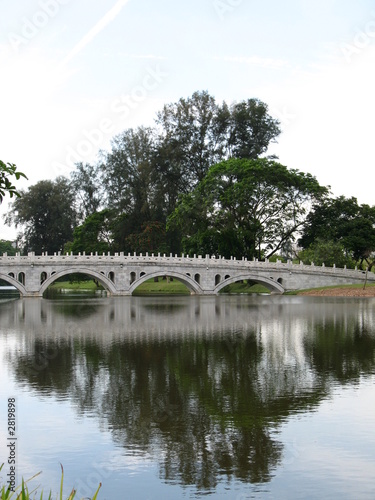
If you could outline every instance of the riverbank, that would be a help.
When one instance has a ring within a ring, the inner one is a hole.
[[[375,297],[375,285],[369,283],[363,290],[363,285],[351,285],[339,287],[333,287],[307,290],[299,292],[298,291],[298,295],[309,296],[319,296],[342,297]]]

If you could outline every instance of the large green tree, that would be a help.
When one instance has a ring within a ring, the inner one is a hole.
[[[375,250],[375,208],[365,204],[359,205],[355,197],[347,198],[341,196],[336,198],[326,198],[323,202],[314,205],[313,209],[308,216],[299,243],[304,249],[308,248],[318,240],[330,241],[335,241],[340,243],[344,249],[347,256],[352,258],[356,261],[365,262],[368,264],[373,261],[372,255]]]
[[[211,166],[223,160],[230,158],[256,158],[265,153],[269,145],[280,133],[279,122],[269,115],[267,105],[258,99],[249,99],[229,106],[224,101],[220,106],[207,91],[194,93],[190,98],[185,99],[181,98],[178,102],[165,105],[157,116],[157,122],[160,132],[160,147],[164,152],[164,156],[168,158],[168,169],[163,171],[167,179],[169,172],[174,178],[178,173],[180,193],[186,193],[202,181]]]
[[[139,251],[139,248],[144,248],[143,241],[147,240],[150,228],[154,229],[165,225],[167,216],[170,212],[170,201],[167,193],[173,192],[172,198],[177,199],[179,189],[170,188],[174,180],[166,179],[155,166],[159,158],[164,163],[164,152],[158,151],[158,139],[156,129],[140,127],[136,129],[129,129],[114,138],[112,142],[112,149],[103,159],[101,167],[102,182],[106,193],[105,198],[106,206],[113,211],[113,226],[114,248],[121,251]],[[143,231],[147,227],[147,237]],[[172,200],[173,209],[176,203]],[[156,231],[159,237],[161,231]],[[161,248],[165,249],[165,242]],[[169,185],[167,190],[165,182]]]
[[[75,228],[73,234],[73,241],[67,243],[64,247],[64,252],[72,252],[76,254],[80,252],[90,253],[91,252],[106,253],[113,250],[113,245],[114,241],[113,236],[113,226],[114,212],[108,208],[101,211],[93,213],[86,218],[84,222]]]
[[[308,248],[298,252],[297,257],[303,262],[308,264],[312,262],[316,265],[325,265],[331,267],[335,265],[340,268],[344,268],[345,265],[350,268],[354,268],[355,264],[351,258],[347,254],[342,244],[338,241],[317,238]]]
[[[109,207],[115,209],[120,213],[130,214],[135,212],[140,219],[149,220],[153,202],[152,175],[152,164],[154,152],[154,131],[149,128],[140,127],[136,129],[129,129],[113,138],[111,151],[104,156],[101,166],[102,179],[106,194],[106,202]]]
[[[196,92],[187,99],[181,98],[178,102],[165,105],[157,115],[157,124],[159,128],[159,147],[169,160],[167,165],[170,169],[162,171],[167,179],[169,174],[178,179],[180,192],[186,192],[203,179],[209,167],[224,158],[226,154],[227,131],[230,121],[230,112],[225,104],[222,109],[216,104],[215,99],[206,92]],[[166,165],[160,164],[161,168]]]
[[[22,196],[14,200],[11,208],[6,217],[6,223],[21,228],[20,239],[24,251],[34,251],[38,254],[45,252],[53,253],[61,250],[66,242],[72,239],[74,229],[76,222],[76,212],[74,208],[74,195],[69,181],[62,176],[53,181],[46,180],[38,182],[26,191],[21,191]]]
[[[286,243],[293,239],[305,220],[309,204],[327,195],[328,189],[321,186],[313,176],[295,170],[291,170],[277,162],[265,159],[232,159],[212,166],[204,179],[193,192],[183,197],[168,223],[169,228],[178,228],[184,236],[183,241],[183,248],[186,253],[216,254],[240,257],[256,258],[269,257],[280,250]]]

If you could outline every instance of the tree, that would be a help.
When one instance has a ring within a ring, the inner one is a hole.
[[[126,130],[112,140],[112,150],[104,158],[101,166],[103,183],[106,191],[106,205],[117,214],[113,219],[113,228],[114,248],[121,251],[136,251],[140,248],[139,241],[145,237],[144,232],[145,227],[154,228],[165,225],[166,218],[169,213],[165,195],[164,179],[155,168],[155,163],[157,156],[157,135],[155,129],[141,127]]]
[[[268,113],[268,105],[257,99],[250,99],[232,105],[231,110],[230,126],[228,142],[230,154],[230,157],[239,158],[250,158],[255,159],[266,153],[270,142],[274,142],[281,132],[278,121],[272,118]]]
[[[164,151],[164,157],[168,158],[168,168],[162,163],[158,166],[166,176],[170,175],[174,178],[179,177],[179,192],[184,193],[188,192],[203,180],[210,167],[219,162],[229,158],[257,158],[267,151],[269,143],[275,140],[280,133],[279,122],[268,114],[268,106],[257,99],[249,99],[229,106],[224,102],[219,106],[213,97],[204,91],[194,93],[190,98],[186,99],[181,98],[178,102],[166,105],[157,115],[157,124],[161,130],[159,147]]]
[[[151,173],[152,173],[152,163],[154,152],[154,130],[149,128],[140,127],[136,129],[128,129],[112,139],[112,150],[104,157],[101,165],[103,184],[106,191],[106,205],[115,209],[120,213],[136,213],[141,223],[150,219],[150,211],[153,203],[152,199],[153,193]]]
[[[13,242],[8,240],[5,240],[1,239],[0,242],[0,255],[2,255],[5,253],[6,253],[11,256],[12,256],[16,254],[16,249],[13,245]]]
[[[73,237],[73,241],[66,244],[64,248],[64,252],[71,252],[75,253],[84,252],[88,253],[92,252],[105,253],[113,249],[113,237],[112,233],[113,213],[110,209],[105,209],[99,212],[96,212],[88,216],[83,223],[74,229]]]
[[[101,188],[100,175],[98,166],[94,166],[89,164],[77,163],[75,166],[76,169],[71,173],[71,184],[75,194],[76,208],[79,220],[82,222],[90,215],[98,211],[103,201],[104,195]]]
[[[306,249],[298,253],[298,257],[302,262],[309,263],[314,262],[315,265],[325,265],[331,267],[335,266],[342,268],[346,266],[350,268],[354,268],[354,263],[352,259],[348,257],[343,246],[340,242],[329,240],[324,240],[318,239]]]
[[[256,99],[250,99],[230,106],[224,101],[220,106],[207,91],[195,93],[187,99],[181,98],[178,102],[165,105],[157,115],[156,123],[158,127],[157,146],[154,168],[156,175],[156,192],[159,205],[164,207],[165,218],[171,215],[175,209],[180,195],[190,193],[205,177],[211,166],[221,161],[234,157],[240,158],[244,157],[255,158],[265,153],[270,142],[274,141],[280,133],[279,122],[270,116],[266,104]],[[181,236],[176,226],[168,225],[167,241],[171,251],[176,252],[181,250],[179,243]],[[164,220],[160,215],[158,220]]]
[[[320,186],[314,177],[286,167],[276,162],[265,159],[232,159],[220,163],[211,167],[205,178],[192,193],[184,196],[167,223],[169,228],[179,228],[184,235],[183,246],[187,253],[204,253],[253,258],[269,257],[275,253],[294,236],[305,220],[308,204],[312,201],[320,199],[327,194],[327,188]]]
[[[164,152],[164,156],[169,157],[169,169],[173,177],[179,177],[179,192],[187,192],[199,182],[202,181],[210,166],[223,159],[225,155],[226,145],[226,131],[229,125],[229,112],[227,108],[221,111],[214,98],[206,92],[196,92],[188,99],[181,98],[177,103],[166,104],[157,115],[156,122],[160,129],[160,141],[159,146]]]
[[[136,250],[144,236],[142,228],[150,225],[154,228],[164,224],[175,209],[180,195],[190,193],[198,183],[202,182],[211,166],[232,156],[247,156],[255,158],[266,152],[269,143],[274,140],[280,132],[278,121],[269,116],[267,106],[259,100],[253,99],[229,106],[224,102],[220,106],[206,91],[195,93],[187,99],[181,98],[178,102],[165,105],[157,115],[155,127],[142,127],[127,130],[113,138],[111,152],[101,155],[99,164],[95,167],[79,164],[72,177],[77,195],[83,199],[78,203],[79,211],[86,216],[99,210],[97,205],[92,205],[97,200],[95,188],[98,184],[103,186],[103,198],[101,206],[114,210],[117,214],[113,228],[114,248]],[[181,250],[180,242],[181,236],[177,229],[170,227],[165,236],[165,243],[170,251],[177,252]],[[85,206],[88,201],[89,209]]]
[[[139,253],[163,253],[167,252],[165,224],[161,224],[160,222],[155,222],[151,221],[142,225],[142,232],[128,235],[126,243],[133,251]]]
[[[21,191],[22,197],[16,199],[6,217],[6,224],[11,225],[22,226],[21,239],[25,251],[46,252],[52,253],[61,250],[66,242],[72,239],[73,232],[76,222],[76,213],[74,207],[74,194],[68,180],[63,177],[59,177],[54,181],[41,181],[28,188],[27,192]]]
[[[1,204],[7,192],[11,198],[14,196],[20,196],[20,194],[15,187],[11,178],[14,177],[18,181],[22,177],[27,178],[25,174],[21,172],[17,171],[16,165],[9,163],[5,163],[0,160],[0,204]]]
[[[372,253],[375,251],[375,208],[365,204],[360,206],[355,197],[347,198],[341,196],[337,198],[327,198],[321,203],[314,205],[312,210],[306,220],[299,243],[304,249],[308,248],[318,239],[326,241],[332,240],[340,243],[344,249],[347,256],[355,260],[360,262],[360,266],[364,262],[370,263]]]

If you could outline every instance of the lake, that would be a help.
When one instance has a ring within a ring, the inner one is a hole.
[[[52,487],[56,499],[61,477],[60,462],[64,468],[65,496],[75,486],[78,498],[92,497],[98,485],[103,484],[97,499],[150,499],[227,498],[238,500],[253,498],[278,499],[375,499],[375,299],[358,299],[260,295],[256,296],[110,297],[95,295],[88,297],[68,293],[53,299],[0,299],[0,463],[6,462],[0,476],[4,484],[10,469],[8,444],[14,442],[15,466],[18,482],[42,471],[29,485],[48,492]],[[15,399],[16,424],[14,436],[10,437],[7,416],[8,401]]]

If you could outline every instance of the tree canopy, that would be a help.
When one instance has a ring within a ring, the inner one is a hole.
[[[39,254],[43,252],[55,252],[61,250],[66,242],[72,239],[73,234],[73,230],[76,224],[76,212],[74,208],[74,198],[72,190],[68,180],[62,177],[58,177],[55,181],[41,181],[31,187],[26,191],[21,191],[22,196],[15,200],[6,218],[6,223],[24,227],[20,236],[23,244],[24,251],[34,251]]]
[[[112,211],[108,209],[105,209],[101,211],[92,213],[79,225],[74,229],[72,242],[67,242],[64,247],[64,251],[76,253],[83,252],[96,252],[101,253],[113,250],[112,221]]]
[[[269,144],[275,141],[281,132],[278,121],[269,115],[267,105],[258,99],[250,99],[229,105],[225,102],[217,104],[214,98],[206,92],[195,92],[189,99],[181,99],[176,103],[165,105],[162,110],[158,113],[156,122],[159,128],[159,137],[158,150],[164,154],[160,158],[168,159],[167,164],[159,165],[166,177],[171,174],[173,178],[179,177],[179,192],[184,193],[188,192],[203,180],[210,167],[218,162],[231,158],[256,158],[267,151]]]
[[[314,205],[307,218],[299,243],[304,249],[308,248],[318,240],[331,241],[335,241],[340,243],[344,250],[346,255],[356,261],[365,261],[369,263],[371,259],[371,255],[375,250],[375,208],[365,204],[360,206],[355,197],[347,198],[341,196],[337,198],[326,198],[323,202]]]
[[[11,180],[26,176],[13,165],[0,162],[0,203],[6,193],[16,197],[6,219],[9,224],[15,224],[22,229],[20,236],[24,251],[31,250],[53,252],[65,248],[75,252],[113,251],[211,254],[262,259],[277,254],[292,256],[297,237],[303,250],[303,259],[329,262],[328,253],[335,255],[336,263],[357,261],[370,263],[375,247],[375,207],[358,204],[355,198],[331,198],[327,187],[322,187],[312,175],[288,168],[266,154],[269,146],[281,133],[279,122],[270,115],[266,104],[254,98],[232,103],[218,102],[205,90],[166,105],[156,114],[154,126],[127,129],[113,138],[110,150],[99,154],[96,163],[77,163],[69,179],[59,178],[54,181],[40,181],[25,192],[16,190]]]
[[[327,189],[321,186],[313,176],[294,170],[289,170],[278,162],[264,159],[233,159],[225,161],[211,167],[203,181],[190,193],[184,196],[169,220],[168,227],[178,227],[183,235],[183,250],[189,253],[232,255],[238,257],[258,258],[269,257],[279,250],[292,239],[304,222],[308,204],[327,195]]]
[[[16,249],[12,241],[1,239],[0,240],[0,255],[2,255],[5,253],[6,253],[11,256],[15,255],[16,253]]]

